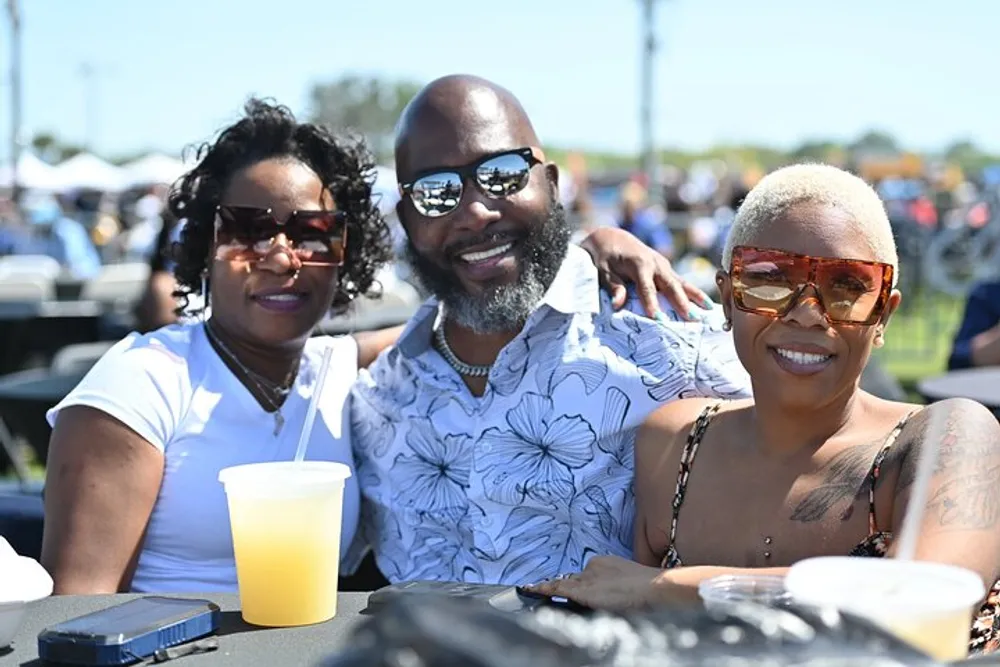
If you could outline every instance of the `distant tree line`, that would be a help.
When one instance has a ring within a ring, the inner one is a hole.
[[[937,154],[919,156],[907,152],[890,133],[872,129],[848,144],[824,139],[806,140],[789,150],[757,145],[721,145],[702,151],[682,151],[669,149],[659,150],[659,162],[685,168],[698,161],[722,159],[735,166],[766,170],[794,161],[812,160],[854,166],[863,161],[888,163],[887,169],[892,170],[896,160],[923,169],[926,164],[945,163],[959,167],[967,174],[978,173],[985,165],[1000,164],[1000,157],[981,149],[970,139],[957,140]],[[381,163],[391,162],[394,129],[401,112],[421,87],[419,82],[350,74],[332,81],[318,83],[309,91],[310,107],[306,115],[309,119],[340,131],[348,130],[365,135]],[[636,154],[578,150],[573,147],[549,147],[546,151],[557,161],[565,161],[571,153],[582,154],[589,169],[625,169],[639,166]],[[57,163],[82,151],[79,145],[62,141],[52,132],[41,132],[34,137],[31,144],[36,153],[46,161]],[[111,158],[113,162],[120,163],[136,158],[141,153]]]

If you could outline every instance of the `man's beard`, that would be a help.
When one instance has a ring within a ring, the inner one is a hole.
[[[405,256],[415,276],[424,288],[438,298],[444,306],[447,317],[456,324],[480,334],[518,331],[542,300],[564,261],[568,248],[571,231],[562,205],[554,201],[545,221],[532,227],[527,235],[519,237],[486,232],[480,237],[462,243],[468,247],[484,243],[507,240],[516,241],[521,272],[513,282],[494,285],[483,285],[481,293],[477,295],[471,294],[465,290],[456,272],[451,267],[444,267],[421,255],[408,238]]]

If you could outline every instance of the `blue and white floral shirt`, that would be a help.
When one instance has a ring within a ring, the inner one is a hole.
[[[647,415],[664,402],[687,396],[749,397],[751,381],[736,356],[730,335],[721,329],[721,312],[713,311],[707,323],[672,322],[665,325],[627,311],[615,312],[599,286],[597,272],[587,252],[573,245],[543,301],[514,340],[503,349],[492,368],[483,397],[473,397],[459,376],[430,344],[441,314],[437,302],[430,300],[412,318],[395,347],[384,352],[368,370],[362,372],[352,394],[352,428],[359,483],[363,495],[362,526],[353,552],[357,560],[366,545],[374,549],[378,566],[389,581],[432,580],[514,584],[526,583],[581,569],[592,554],[631,557],[634,496],[632,485],[634,436]]]

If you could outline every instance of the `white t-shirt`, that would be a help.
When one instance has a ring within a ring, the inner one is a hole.
[[[274,414],[266,412],[226,366],[209,343],[201,322],[171,325],[145,335],[131,334],[110,349],[70,394],[46,415],[53,425],[60,410],[77,404],[102,410],[131,428],[164,454],[164,474],[132,583],[135,592],[196,592],[237,591],[237,583],[226,496],[217,476],[224,467],[247,463],[292,460],[326,345],[332,346],[333,354],[306,459],[340,461],[353,469],[347,403],[349,390],[357,375],[357,343],[352,337],[321,337],[309,339],[297,379],[281,411],[286,423],[276,437]],[[344,552],[351,543],[358,523],[359,495],[356,477],[352,475],[345,485],[341,545]]]

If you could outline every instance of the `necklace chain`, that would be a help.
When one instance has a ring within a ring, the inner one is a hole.
[[[290,372],[283,383],[276,383],[252,370],[244,365],[240,364],[242,369],[256,381],[281,398],[286,398],[290,392],[292,384],[294,380],[294,369]],[[232,357],[232,352],[227,350]]]
[[[434,333],[434,339],[438,350],[453,369],[461,375],[471,377],[485,377],[489,375],[492,365],[474,365],[468,364],[460,360],[450,347],[446,338],[443,325],[437,328]]]
[[[239,359],[219,337],[213,330],[211,326],[206,322],[204,327],[209,338],[221,352],[235,364],[259,392],[261,396],[273,411],[275,422],[275,436],[279,433],[284,423],[284,418],[281,412],[282,404],[290,392],[297,366],[290,371],[289,376],[284,384],[277,384],[250,369],[244,364]]]

